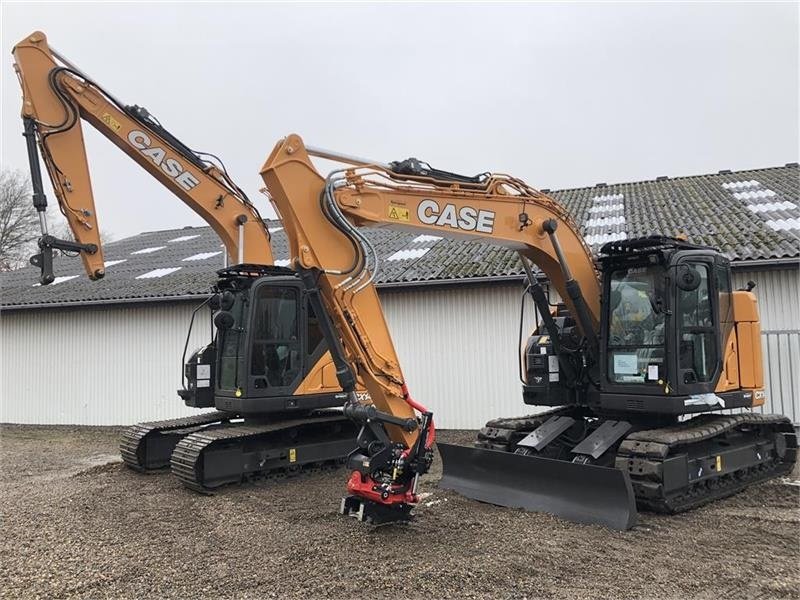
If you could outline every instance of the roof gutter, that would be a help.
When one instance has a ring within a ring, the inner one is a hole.
[[[489,276],[425,280],[377,283],[376,286],[379,289],[386,289],[409,288],[477,284],[516,282],[526,280],[525,274],[515,274],[517,275]]]
[[[148,304],[158,302],[173,302],[195,300],[201,300],[211,294],[192,294],[188,295],[147,297],[143,298],[124,298],[93,300],[84,300],[76,301],[23,304],[0,306],[0,312],[11,312],[38,309],[47,309],[80,308],[90,306],[129,305]]]
[[[788,258],[764,259],[741,260],[731,261],[731,268],[735,270],[747,270],[756,268],[771,269],[778,269],[790,267],[800,267],[800,257],[790,257]]]

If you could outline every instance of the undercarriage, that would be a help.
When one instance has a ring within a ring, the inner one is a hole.
[[[594,416],[579,408],[565,407],[525,417],[492,420],[480,431],[471,454],[456,447],[442,448],[445,471],[441,486],[483,501],[550,512],[583,522],[602,523],[614,528],[625,529],[635,525],[635,508],[664,513],[679,513],[736,493],[753,484],[791,473],[797,458],[797,436],[791,421],[784,416],[745,412],[738,414],[705,413],[690,419],[653,427],[653,421],[622,421]],[[595,469],[574,468],[578,465]]]
[[[242,419],[238,414],[216,411],[179,419],[138,424],[125,431],[120,446],[123,463],[138,471],[153,471],[169,468],[185,487],[206,494],[221,486],[262,479],[280,479],[304,473],[337,468],[345,464],[348,455],[355,446],[358,427],[336,410],[320,410],[303,415],[271,416],[263,419],[250,417]]]

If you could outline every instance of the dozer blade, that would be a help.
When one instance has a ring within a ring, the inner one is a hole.
[[[574,522],[596,524],[619,530],[631,529],[637,521],[635,498],[628,473],[618,469],[522,455],[501,451],[437,443],[443,465],[443,475],[438,487],[455,491],[471,499],[502,506],[549,513]]]

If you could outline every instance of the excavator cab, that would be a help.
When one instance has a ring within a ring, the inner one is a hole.
[[[256,415],[309,411],[321,408],[342,406],[344,400],[333,370],[327,361],[321,361],[328,349],[317,315],[309,302],[303,284],[295,272],[287,268],[257,265],[237,265],[218,271],[219,278],[210,302],[216,334],[212,343],[197,350],[184,365],[189,386],[179,392],[186,405],[210,407],[240,415]]]
[[[751,289],[732,291],[729,260],[716,250],[669,237],[653,236],[606,244],[601,248],[599,261],[602,283],[600,330],[597,357],[587,351],[575,320],[563,304],[539,325],[525,345],[523,399],[528,405],[557,407],[545,413],[490,421],[479,434],[474,448],[438,444],[445,465],[441,486],[489,503],[552,512],[568,519],[626,529],[637,523],[636,505],[660,512],[679,512],[732,493],[752,483],[789,472],[796,460],[797,440],[790,422],[784,416],[746,413],[731,415],[710,414],[721,409],[752,408],[764,403],[757,301]],[[690,419],[679,418],[692,413],[705,413]]]
[[[574,381],[564,369],[556,345],[542,326],[529,339],[526,346],[526,380],[522,388],[525,404],[540,406],[584,406],[599,414],[639,413],[669,419],[677,415],[708,410],[711,405],[698,401],[700,397],[715,401],[720,408],[748,407],[752,402],[752,389],[733,389],[738,369],[735,356],[723,355],[735,326],[729,260],[715,250],[660,236],[610,243],[601,248],[602,300],[603,311],[600,326],[598,381]],[[577,347],[580,339],[576,323],[564,305],[560,305],[554,317],[564,347]],[[729,383],[719,390],[720,379]]]
[[[317,315],[309,302],[302,282],[294,271],[279,267],[238,265],[219,272],[220,278],[218,285],[219,307],[214,317],[218,333],[215,404],[218,409],[243,414],[264,414],[292,411],[303,411],[342,405],[343,399],[335,374],[317,366],[328,350]]]
[[[219,277],[209,301],[215,333],[211,342],[195,351],[184,363],[185,385],[178,393],[188,407],[218,409],[189,417],[135,425],[124,432],[120,450],[127,465],[138,470],[154,470],[169,465],[174,475],[189,489],[205,492],[221,486],[264,477],[283,477],[311,469],[340,467],[355,446],[358,427],[339,410],[345,399],[329,357],[320,322],[299,276],[290,269],[265,265],[239,264],[216,272]]]
[[[603,310],[600,351],[601,383],[598,390],[587,393],[588,404],[598,414],[627,412],[664,416],[700,412],[714,408],[736,408],[752,406],[753,390],[738,385],[736,356],[724,353],[735,327],[729,260],[715,250],[671,238],[654,236],[625,242],[614,242],[602,247]],[[733,344],[733,355],[738,354],[738,348]]]

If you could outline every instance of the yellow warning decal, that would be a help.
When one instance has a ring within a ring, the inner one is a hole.
[[[296,454],[296,450],[297,449],[293,448],[289,450],[289,459],[290,463],[292,463],[296,462],[297,458]]]
[[[100,119],[107,125],[111,127],[116,131],[117,131],[121,128],[121,124],[108,113],[104,113]]]
[[[717,472],[721,472],[722,468],[722,460],[720,455],[716,456],[716,470]]]
[[[538,343],[541,345],[545,345],[545,344],[549,343],[549,337],[548,335],[544,335],[542,336],[541,336]]]
[[[401,221],[410,221],[410,214],[408,209],[403,207],[390,206],[388,209],[388,218],[391,219]]]

